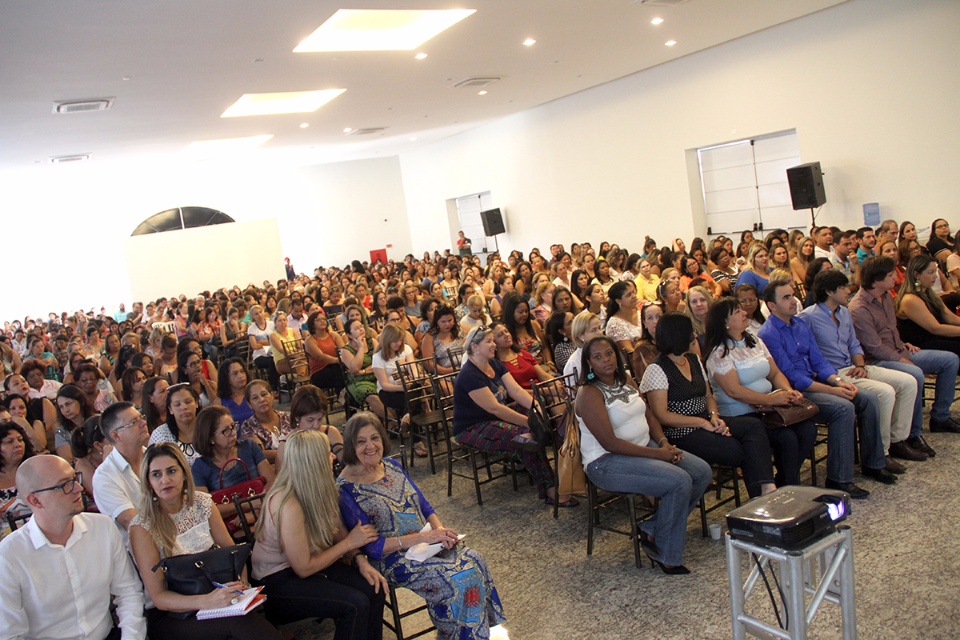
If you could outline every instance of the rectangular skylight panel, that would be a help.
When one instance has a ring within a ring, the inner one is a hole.
[[[293,50],[298,52],[367,51],[413,50],[450,27],[474,13],[474,9],[432,10],[356,10],[340,9]]]
[[[328,89],[326,90],[248,94],[244,94],[220,116],[221,118],[296,113],[307,113],[315,111],[328,102],[343,93],[346,89]]]

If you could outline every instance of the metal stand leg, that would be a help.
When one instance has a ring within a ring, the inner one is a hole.
[[[805,548],[791,551],[761,546],[726,536],[726,545],[731,601],[731,615],[734,640],[745,640],[746,633],[789,640],[806,640],[808,628],[824,600],[840,605],[842,614],[843,640],[857,640],[856,622],[852,533],[848,526],[840,526],[837,531],[812,542]],[[740,552],[757,555],[763,568],[772,570],[771,560],[778,562],[785,601],[787,629],[772,625],[746,613],[745,602],[753,590],[760,575],[759,569],[754,565],[744,583],[742,573],[742,561]],[[813,566],[814,561],[818,565],[815,573]],[[807,595],[811,598],[808,606]]]

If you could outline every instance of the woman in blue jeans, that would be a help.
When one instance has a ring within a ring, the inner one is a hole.
[[[686,574],[690,572],[682,563],[688,515],[697,505],[712,478],[711,468],[706,462],[671,445],[667,440],[659,423],[647,407],[632,379],[626,375],[623,359],[617,346],[606,335],[590,339],[583,349],[582,360],[577,365],[582,373],[580,389],[576,401],[576,410],[581,432],[581,454],[586,473],[592,483],[604,490],[657,496],[661,500],[656,514],[641,524],[641,545],[647,555],[668,575]]]

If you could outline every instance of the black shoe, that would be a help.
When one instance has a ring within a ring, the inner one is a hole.
[[[512,444],[518,449],[524,451],[529,451],[534,452],[540,450],[542,447],[535,439],[519,436],[512,438]]]
[[[930,431],[935,433],[937,432],[960,433],[960,425],[950,417],[946,420],[942,421],[936,421],[931,420],[929,424]]]
[[[864,499],[868,497],[870,493],[866,490],[851,482],[849,483],[845,483],[837,482],[827,479],[825,483],[825,487],[831,489],[843,491],[849,494],[852,499]]]
[[[930,447],[922,436],[914,436],[907,439],[907,443],[913,448],[926,454],[930,458],[935,457],[936,453],[934,449]]]
[[[889,450],[890,456],[902,459],[914,461],[924,461],[929,457],[924,453],[911,447],[907,441],[900,441],[891,444]]]
[[[897,480],[895,476],[884,468],[875,469],[873,468],[862,467],[861,470],[862,475],[873,479],[879,482],[890,485],[895,484]]]

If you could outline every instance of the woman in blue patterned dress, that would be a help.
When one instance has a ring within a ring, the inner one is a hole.
[[[381,535],[362,549],[392,586],[408,588],[427,600],[429,614],[438,631],[437,640],[465,640],[489,638],[490,627],[503,623],[505,619],[500,601],[484,559],[479,553],[458,543],[458,534],[444,525],[420,491],[395,460],[383,459],[390,441],[381,423],[372,413],[361,412],[351,418],[344,427],[344,460],[346,466],[339,479],[342,518],[348,530],[359,524],[373,524]],[[420,563],[410,559],[404,553],[420,543],[440,545],[440,552]],[[422,530],[429,523],[430,530]]]

